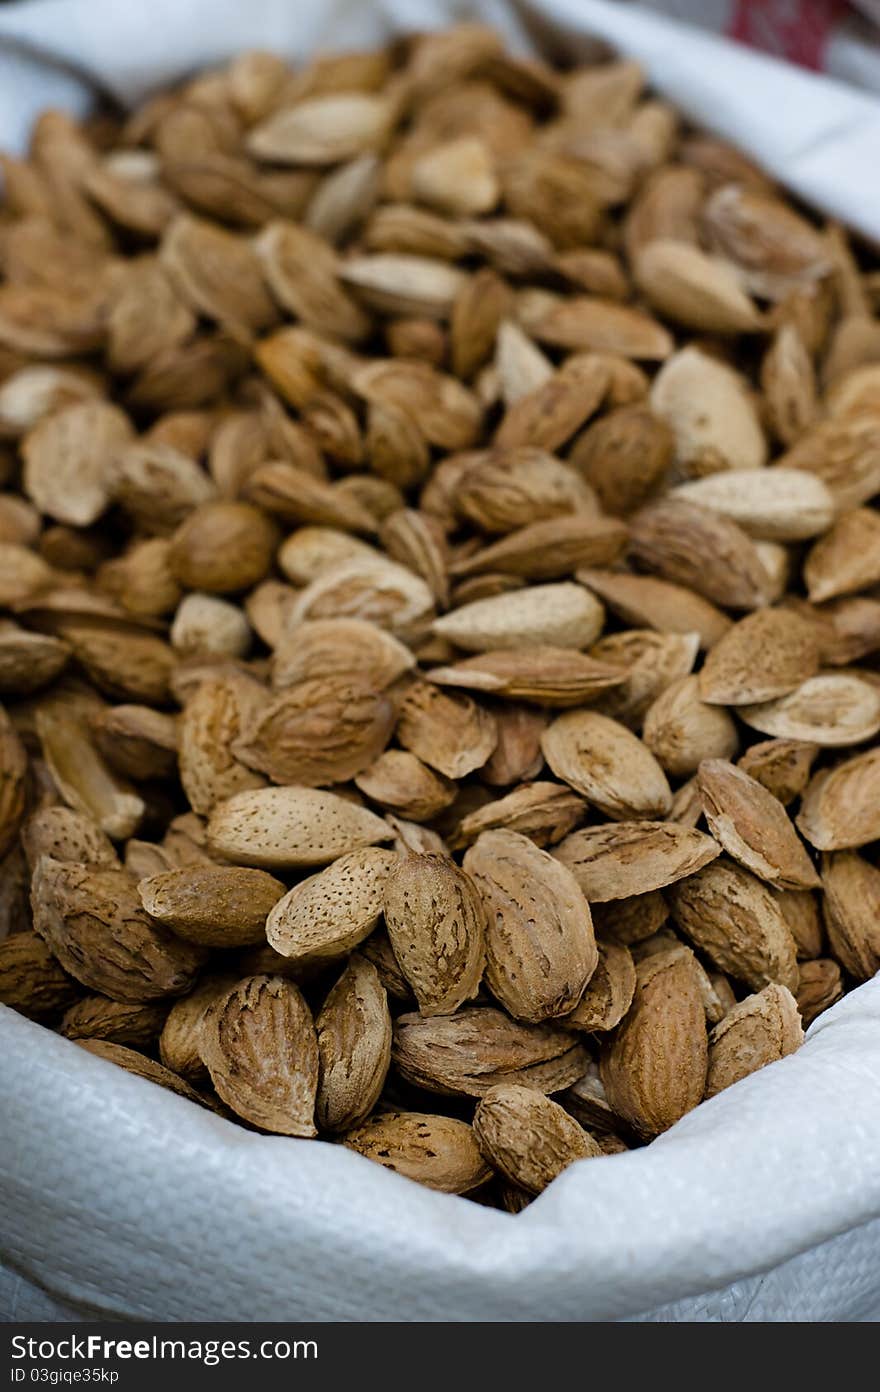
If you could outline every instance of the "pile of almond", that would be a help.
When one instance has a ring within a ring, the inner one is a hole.
[[[0,531],[0,1000],[120,1066],[258,1131],[331,1140],[432,1187],[517,1211],[570,1163],[646,1144],[701,1102],[799,1047],[805,1025],[880,967],[880,463],[880,271],[839,227],[820,224],[735,150],[691,129],[621,60],[563,71],[506,54],[493,31],[469,26],[292,68],[257,52],[154,98],[131,117],[42,115],[27,160],[4,159],[0,221]]]

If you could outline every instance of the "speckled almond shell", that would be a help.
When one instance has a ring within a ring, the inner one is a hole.
[[[65,864],[42,855],[35,868],[31,893],[35,927],[65,970],[91,990],[121,1001],[143,1002],[181,994],[191,987],[206,955],[203,950],[183,941],[151,919],[141,906],[135,879],[122,869],[96,869],[77,864]]]
[[[346,955],[372,932],[382,914],[386,881],[397,860],[396,852],[368,846],[341,856],[325,869],[301,881],[273,906],[266,922],[266,936],[270,945],[283,956],[294,961],[333,961]]]
[[[486,910],[487,987],[515,1019],[537,1024],[570,1013],[599,962],[589,907],[571,871],[524,836],[506,829],[483,832],[464,857],[464,868],[476,884]]]
[[[385,923],[394,954],[417,999],[422,1015],[448,1015],[477,994],[485,962],[485,908],[473,879],[449,858],[432,854],[408,855],[400,856],[384,883]]]
[[[631,1010],[599,1060],[601,1078],[611,1108],[642,1136],[648,1139],[666,1130],[701,1101],[705,1087],[708,1053],[704,1008],[693,956],[688,950],[680,947],[650,956],[637,968],[637,989]]]
[[[336,1132],[355,1127],[368,1116],[379,1099],[390,1064],[392,1028],[386,991],[373,964],[356,952],[351,958],[327,996],[315,1020],[320,1063],[320,1074],[316,1107],[317,1122],[322,1129]]]
[[[705,1096],[709,1098],[759,1069],[796,1051],[803,1040],[803,1028],[796,1000],[786,987],[773,983],[734,1005],[712,1031],[709,1040],[709,1060]]]
[[[246,791],[233,796],[216,807],[208,822],[207,835],[209,847],[222,857],[242,864],[279,869],[324,865],[349,852],[390,839],[391,828],[372,812],[334,793],[296,786],[285,786]]]
[[[280,976],[258,975],[245,978],[214,1002],[205,1016],[200,1029],[200,1051],[218,1095],[236,1114],[262,1130],[289,1136],[310,1137],[315,1135],[314,1113],[319,1071],[318,1045],[311,1014],[297,986]]]
[[[345,1135],[344,1142],[349,1148],[395,1172],[443,1193],[464,1194],[487,1182],[492,1173],[477,1144],[473,1129],[464,1122],[449,1117],[411,1112],[387,1112],[379,1115]]]
[[[774,981],[793,990],[797,984],[796,945],[780,908],[769,887],[745,869],[722,857],[669,889],[667,896],[675,923],[698,949],[706,954],[717,968],[757,990]]]
[[[480,1148],[492,1167],[512,1183],[533,1194],[541,1193],[566,1167],[578,1160],[597,1157],[603,1153],[596,1141],[555,1101],[529,1088],[515,1085],[501,1085],[489,1090],[479,1102],[474,1119],[474,1129]]]

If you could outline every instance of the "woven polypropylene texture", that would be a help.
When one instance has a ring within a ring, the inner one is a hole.
[[[0,1010],[0,1114],[6,1119],[0,1149],[1,1256],[7,1266],[67,1304],[95,1313],[128,1318],[250,1320],[609,1320],[660,1312],[660,1319],[861,1319],[877,1311],[880,1285],[880,978],[859,989],[818,1019],[799,1053],[761,1071],[699,1108],[647,1149],[578,1163],[517,1217],[423,1189],[335,1145],[251,1134],[93,1056],[7,1010]]]

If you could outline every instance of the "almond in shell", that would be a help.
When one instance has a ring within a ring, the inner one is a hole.
[[[493,1087],[479,1100],[474,1119],[474,1131],[482,1151],[494,1169],[520,1188],[534,1194],[540,1193],[565,1169],[578,1160],[595,1157],[603,1153],[600,1146],[558,1103],[527,1087],[510,1084]]]
[[[214,809],[208,822],[207,835],[209,848],[224,859],[261,868],[292,868],[324,865],[349,852],[360,850],[391,838],[391,831],[387,824],[373,813],[334,793],[296,786],[247,790],[223,801]]]
[[[705,953],[717,968],[757,990],[774,981],[793,990],[797,984],[796,945],[781,909],[767,886],[743,868],[721,857],[669,890],[669,901],[673,916],[678,926],[701,952]]]
[[[819,878],[779,799],[741,769],[723,759],[708,759],[701,763],[697,778],[706,821],[715,839],[732,858],[763,880],[779,889],[810,889],[819,887]]]
[[[663,1132],[699,1103],[704,1093],[708,1062],[704,1009],[694,955],[681,946],[652,955],[638,965],[636,989],[632,1007],[600,1059],[600,1075],[610,1107],[638,1134],[648,1139]]]
[[[322,1130],[345,1131],[360,1124],[375,1106],[384,1084],[390,1061],[392,1027],[386,992],[373,965],[358,954],[354,954],[327,996],[315,1021],[320,1065],[316,1110],[317,1121]]]
[[[325,869],[302,880],[273,906],[266,919],[265,934],[274,950],[292,961],[332,962],[346,955],[373,931],[383,911],[386,880],[398,861],[394,851],[368,847],[341,855]]]
[[[579,1000],[597,964],[598,959],[589,907],[571,871],[521,834],[507,830],[483,831],[464,858],[465,870],[474,881],[486,907],[487,986],[514,1018],[535,1024],[569,1013]]]
[[[218,1095],[236,1114],[261,1130],[289,1136],[311,1137],[315,1135],[314,1112],[319,1070],[318,1048],[313,1019],[300,991],[292,982],[280,976],[256,975],[244,978],[213,1002],[202,1021],[199,1033],[199,1049]]]
[[[795,1052],[803,1041],[803,1030],[797,1002],[789,989],[784,986],[772,983],[732,1007],[711,1033],[709,1043],[709,1062],[705,1097],[711,1097],[761,1068]]]
[[[344,1143],[347,1147],[395,1172],[440,1192],[458,1194],[468,1193],[486,1182],[492,1173],[477,1144],[472,1127],[461,1121],[445,1116],[408,1112],[385,1112],[360,1125],[345,1136]]]
[[[618,722],[598,713],[581,710],[566,713],[554,720],[542,736],[541,747],[553,772],[613,820],[649,819],[665,815],[671,807],[671,793],[665,775],[653,755],[635,735]]]
[[[485,962],[485,912],[478,888],[469,874],[458,868],[452,860],[439,855],[407,855],[398,859],[384,883],[384,917],[393,952],[417,1000],[422,1016],[452,1014],[462,1003],[477,994]]]

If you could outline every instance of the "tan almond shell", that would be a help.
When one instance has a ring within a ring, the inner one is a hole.
[[[84,997],[68,1008],[61,1020],[59,1032],[68,1038],[77,1040],[88,1039],[99,1039],[144,1051],[154,1052],[169,1012],[167,1002],[130,1003],[113,1001],[98,994]]]
[[[797,1003],[788,987],[772,983],[732,1007],[710,1034],[708,1071],[705,1096],[709,1098],[763,1067],[796,1052],[803,1040],[803,1029]]]
[[[265,933],[269,943],[282,956],[298,962],[307,961],[330,962],[345,956],[373,931],[382,913],[387,878],[398,861],[395,852],[375,847],[366,847],[338,856],[324,869],[300,881],[275,904],[266,918]]]
[[[880,870],[853,851],[843,851],[822,856],[823,916],[829,944],[834,955],[849,974],[857,981],[869,980],[880,968]]]
[[[712,838],[697,830],[670,823],[648,821],[620,822],[589,826],[571,833],[554,850],[553,855],[572,872],[584,895],[591,903],[625,899],[664,888],[702,868],[719,854],[721,848]]]
[[[485,963],[486,916],[478,887],[465,870],[459,869],[451,859],[435,854],[410,855],[399,857],[385,880],[383,905],[386,928],[395,957],[416,998],[421,1015],[448,1015],[477,994]]]
[[[577,1160],[596,1157],[602,1153],[600,1146],[558,1103],[527,1087],[510,1084],[493,1087],[481,1099],[474,1115],[474,1131],[481,1150],[493,1168],[513,1184],[533,1194],[540,1193],[565,1169]]]
[[[319,1070],[318,1046],[311,1014],[298,988],[284,977],[259,975],[246,977],[211,1004],[201,1023],[199,1035],[200,1052],[219,1097],[238,1115],[259,1129],[283,1135],[307,1137],[315,1136],[314,1112]]]
[[[41,1022],[54,1023],[79,997],[81,990],[78,983],[64,970],[47,943],[35,931],[12,932],[0,942],[0,1002],[28,1017]]]
[[[619,1024],[631,1006],[636,986],[636,971],[631,952],[624,946],[612,941],[598,943],[599,962],[578,1004],[565,1021],[570,1027],[589,1033],[610,1031]]]
[[[201,867],[182,868],[150,876],[139,881],[138,890],[141,902],[151,918],[168,928],[179,937],[202,946],[220,948],[237,948],[265,941],[265,925],[269,912],[288,891],[283,883],[263,871],[246,867],[214,865]]]
[[[320,1064],[320,1073],[316,1105],[316,1118],[321,1129],[334,1132],[345,1131],[360,1124],[371,1112],[382,1091],[390,1062],[392,1028],[386,992],[374,965],[358,954],[354,954],[327,996],[315,1020]]]
[[[761,784],[741,769],[724,760],[710,759],[701,763],[697,777],[705,818],[710,831],[728,855],[769,884],[780,889],[810,889],[819,887],[819,877],[805,849],[779,800]]]
[[[241,792],[219,804],[213,811],[208,822],[207,835],[209,848],[223,859],[271,870],[325,865],[343,855],[390,839],[391,831],[387,824],[373,813],[336,794],[321,790],[292,786],[263,788]]]
[[[649,819],[665,815],[671,807],[671,792],[664,773],[654,756],[634,734],[618,722],[598,713],[581,710],[567,713],[555,719],[542,736],[541,747],[553,772],[613,820]]]
[[[514,1021],[502,1011],[488,1006],[468,1006],[449,1016],[423,1018],[417,1014],[403,1014],[395,1022],[391,1061],[406,1080],[430,1092],[479,1098],[494,1085],[512,1081],[549,1094],[570,1086],[584,1073],[589,1057],[581,1045],[572,1043],[572,1032],[552,1024],[530,1025]]]
[[[717,968],[757,990],[774,981],[793,990],[797,984],[796,945],[785,919],[769,888],[747,870],[721,858],[671,888],[668,893],[671,911],[677,925],[701,952],[705,953]]]
[[[88,989],[124,1002],[144,1002],[182,994],[191,987],[206,955],[203,950],[181,940],[150,918],[142,908],[137,892],[137,882],[126,871],[59,862],[43,854],[35,866],[32,887],[34,926],[65,970]]]
[[[343,1138],[347,1147],[397,1173],[443,1193],[465,1194],[485,1183],[492,1173],[477,1144],[472,1127],[451,1117],[411,1112],[385,1112],[360,1125]]]
[[[653,955],[637,966],[637,985],[633,1004],[624,1021],[600,1057],[600,1075],[610,1107],[638,1134],[648,1139],[663,1132],[699,1103],[704,1093],[708,1058],[704,1008],[693,955],[685,948],[678,947]]]
[[[486,906],[486,981],[489,989],[515,1019],[535,1024],[565,1015],[576,1005],[597,965],[598,959],[589,907],[571,872],[526,837],[508,830],[484,831],[465,855],[464,864]]]

